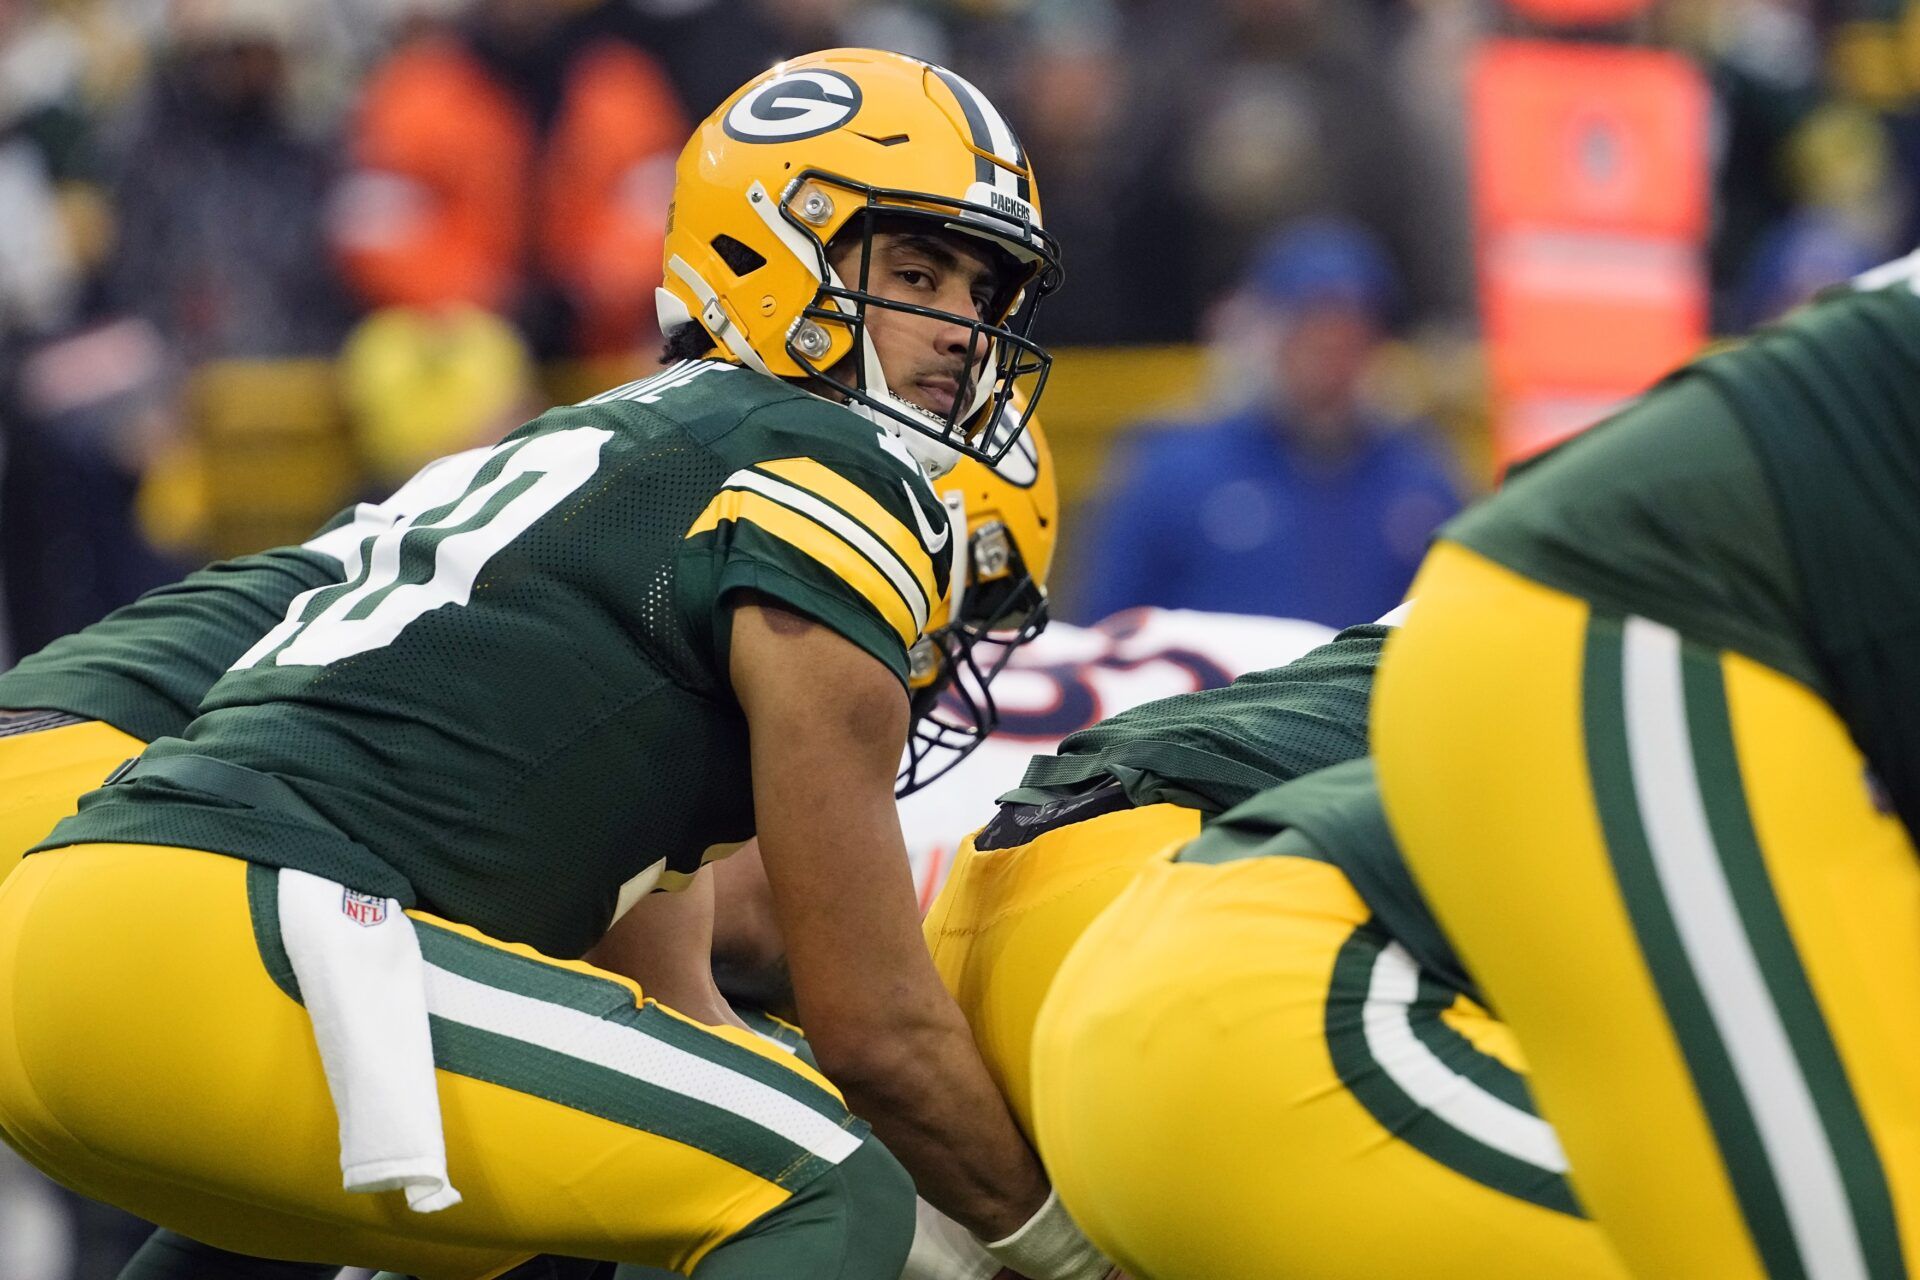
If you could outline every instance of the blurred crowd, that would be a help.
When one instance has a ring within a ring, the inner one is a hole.
[[[196,434],[186,386],[207,363],[256,358],[326,361],[354,435],[356,482],[371,492],[426,456],[488,437],[542,401],[555,363],[643,358],[658,346],[651,306],[674,159],[688,129],[732,88],[784,55],[836,44],[877,44],[954,66],[1003,106],[1035,158],[1049,225],[1067,248],[1068,284],[1041,316],[1039,335],[1052,346],[1203,343],[1212,351],[1203,411],[1127,441],[1110,459],[1106,501],[1068,541],[1075,614],[1146,601],[1286,612],[1338,621],[1392,587],[1469,476],[1408,390],[1409,350],[1455,389],[1470,382],[1474,282],[1462,86],[1476,40],[1530,29],[1498,0],[0,0],[0,600],[0,661],[78,626],[205,553],[153,485]],[[1715,228],[1710,250],[1715,327],[1741,329],[1916,240],[1920,147],[1911,20],[1903,0],[1667,0],[1629,27],[1575,34],[1675,47],[1693,55],[1713,85]],[[1371,563],[1280,587],[1250,570],[1305,531]],[[1158,469],[1181,477],[1182,512],[1154,511]],[[1241,565],[1195,581],[1223,553]]]

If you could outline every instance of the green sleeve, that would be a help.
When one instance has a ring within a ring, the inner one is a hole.
[[[338,579],[340,562],[325,553],[303,547],[286,547],[211,565],[176,583],[154,590],[88,628],[57,640],[0,676],[0,707],[45,708],[102,721],[142,741],[178,735],[195,716],[206,691],[239,657],[284,616],[295,595]]]
[[[948,593],[954,535],[943,506],[909,460],[897,460],[871,441],[845,431],[846,412],[831,405],[833,433],[809,429],[798,405],[773,406],[786,417],[780,430],[762,429],[752,436],[753,452],[728,478],[689,531],[682,564],[709,600],[715,653],[724,670],[730,596],[744,589],[761,592],[829,627],[875,657],[905,684],[910,652]]]
[[[1172,802],[1217,814],[1268,787],[1365,754],[1368,707],[1373,676],[1391,626],[1371,624],[1350,628],[1287,665],[1245,675],[1226,687],[1180,695],[1135,707],[1065,739],[1056,755],[1036,757],[1028,766],[1021,788],[1001,798],[1006,802],[1040,803],[1104,777],[1118,778],[1136,803]]]

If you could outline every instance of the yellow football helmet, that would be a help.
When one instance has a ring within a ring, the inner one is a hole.
[[[950,71],[897,54],[867,49],[835,49],[780,63],[738,90],[697,128],[678,161],[657,301],[661,332],[670,336],[691,322],[706,330],[719,357],[774,376],[823,382],[854,407],[914,444],[924,438],[992,465],[1012,447],[1044,384],[1051,357],[1028,337],[1038,304],[1062,279],[1056,243],[1040,226],[1040,208],[1027,155],[1005,119],[976,88]],[[876,218],[975,236],[1010,259],[1009,282],[984,316],[962,316],[878,297],[866,288]],[[871,306],[934,316],[972,328],[962,394],[943,418],[892,394],[863,325]],[[857,273],[845,280],[829,264],[828,246],[841,236],[864,236]],[[937,475],[954,457],[937,448],[915,452]],[[1024,412],[1007,414],[1016,379],[1027,381]]]
[[[1030,417],[996,468],[965,457],[937,484],[965,558],[955,566],[951,596],[936,607],[926,634],[911,650],[909,677],[913,722],[906,759],[896,785],[896,795],[908,795],[951,769],[993,731],[1000,717],[990,687],[1016,649],[1042,632],[1048,617],[1047,587],[1058,531],[1058,497],[1051,455],[1037,418]],[[1008,416],[1023,412],[1016,401]]]

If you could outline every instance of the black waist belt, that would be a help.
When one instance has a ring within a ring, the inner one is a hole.
[[[182,788],[221,798],[251,809],[294,817],[305,823],[332,830],[334,825],[282,780],[270,774],[202,755],[172,755],[159,758],[142,757],[128,762],[108,778],[105,785],[115,785],[139,778],[164,780]]]
[[[1046,833],[1093,818],[1135,807],[1120,782],[1104,779],[1083,793],[1040,804],[1015,803],[1001,805],[994,818],[975,836],[975,849],[984,852],[1016,847],[1028,843]]]

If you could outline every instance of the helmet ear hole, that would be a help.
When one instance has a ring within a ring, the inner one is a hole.
[[[714,238],[710,243],[715,252],[736,277],[743,277],[765,265],[767,260],[762,254],[732,236],[723,234]]]

